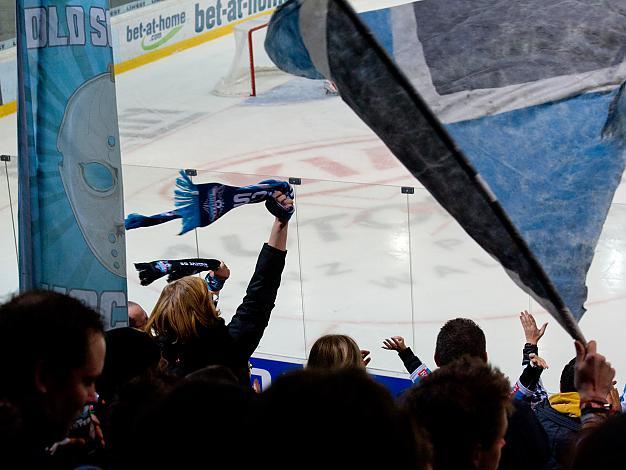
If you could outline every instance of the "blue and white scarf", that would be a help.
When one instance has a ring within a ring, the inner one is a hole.
[[[294,212],[294,207],[285,208],[276,202],[272,196],[275,191],[280,191],[292,200],[295,192],[288,182],[270,179],[261,181],[257,184],[240,187],[236,187],[217,183],[194,184],[186,173],[182,169],[176,181],[178,189],[175,190],[175,210],[149,216],[134,213],[127,216],[125,222],[126,230],[156,225],[176,219],[182,218],[183,226],[180,235],[199,227],[203,227],[212,223],[232,209],[242,205],[264,201],[267,208],[274,216],[282,220],[288,220]]]

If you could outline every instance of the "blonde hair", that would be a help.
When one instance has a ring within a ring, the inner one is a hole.
[[[346,335],[326,335],[319,338],[313,345],[310,351],[308,360],[307,367],[320,368],[350,368],[354,367],[363,368],[363,363],[360,350],[356,342],[350,337]]]
[[[212,297],[204,280],[195,276],[187,276],[168,284],[163,290],[143,330],[154,336],[162,336],[173,337],[182,342],[198,337],[198,326],[210,327],[215,324],[218,315]]]

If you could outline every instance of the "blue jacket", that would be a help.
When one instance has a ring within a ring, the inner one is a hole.
[[[546,470],[559,470],[568,468],[567,464],[569,459],[574,441],[581,428],[580,418],[576,418],[557,411],[550,404],[549,400],[544,400],[535,407],[535,414],[546,432],[550,449],[550,459],[544,468]]]

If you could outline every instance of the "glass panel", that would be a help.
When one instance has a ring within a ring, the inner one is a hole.
[[[228,265],[231,271],[231,277],[226,284],[220,297],[219,306],[224,318],[229,322],[244,297],[247,286],[254,271],[259,252],[263,245],[268,239],[274,218],[266,209],[263,203],[245,205],[232,210],[211,225],[197,230],[201,257],[221,259]],[[304,349],[300,276],[300,268],[298,254],[298,233],[297,222],[295,215],[290,222],[286,263],[276,301],[276,305],[272,312],[269,325],[256,352],[304,359]],[[198,176],[193,178],[195,182],[202,183],[217,182],[235,186],[250,185],[271,177],[198,171]]]
[[[342,183],[314,180],[304,180],[298,194],[298,216],[302,270],[307,353],[316,339],[325,334],[346,334],[353,337],[362,349],[370,350],[372,359],[370,368],[403,372],[403,366],[396,353],[381,349],[383,338],[400,334],[411,341],[411,288],[406,198],[397,187]]]
[[[487,339],[487,351],[491,362],[499,367],[515,382],[521,370],[521,351],[524,344],[524,338],[519,319],[519,312],[529,308],[529,297],[513,283],[500,266],[472,239],[466,234],[456,222],[426,191],[416,189],[415,194],[409,196],[410,206],[415,313],[415,353],[430,366],[435,367],[433,357],[437,335],[441,327],[447,320],[459,317],[469,318],[477,322],[484,331]]]
[[[148,286],[141,286],[134,263],[147,262],[162,259],[192,258],[198,256],[194,231],[180,236],[181,224],[179,219],[156,226],[135,229],[126,231],[127,270],[128,284],[128,298],[140,304],[149,314],[166,284],[165,277],[155,281]],[[179,171],[175,169],[141,167],[130,165],[123,165],[125,214],[136,213],[144,215],[151,215],[174,209],[174,197],[175,181]]]
[[[17,217],[18,204],[17,203],[17,161],[15,157],[11,157],[11,161],[7,163],[0,161],[0,216],[4,222],[0,231],[0,243],[3,248],[0,252],[0,263],[3,268],[0,272],[0,301],[8,300],[11,295],[17,292],[19,288],[18,267],[18,260],[16,252],[16,243],[18,222]],[[7,186],[7,177],[8,175],[9,186]]]

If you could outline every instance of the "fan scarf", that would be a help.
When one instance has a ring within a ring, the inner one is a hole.
[[[197,274],[204,271],[214,271],[218,270],[221,264],[220,260],[213,259],[191,258],[192,259],[169,260],[160,260],[144,263],[135,263],[135,267],[138,271],[141,285],[147,286],[156,280],[168,274],[167,282],[171,282],[186,276]],[[214,276],[209,276],[207,280],[211,289],[215,291],[220,290],[223,285],[223,281],[220,283],[213,280],[221,281]]]
[[[180,218],[183,224],[181,235],[198,227],[203,227],[212,223],[232,209],[246,204],[264,201],[267,209],[276,217],[282,220],[288,220],[294,212],[294,207],[284,208],[272,197],[275,191],[280,191],[290,199],[294,199],[294,191],[288,182],[269,179],[261,181],[257,184],[240,187],[236,187],[217,183],[194,184],[186,173],[182,169],[176,181],[177,185],[175,192],[175,210],[149,216],[138,214],[129,214],[125,221],[126,230],[156,225]]]

